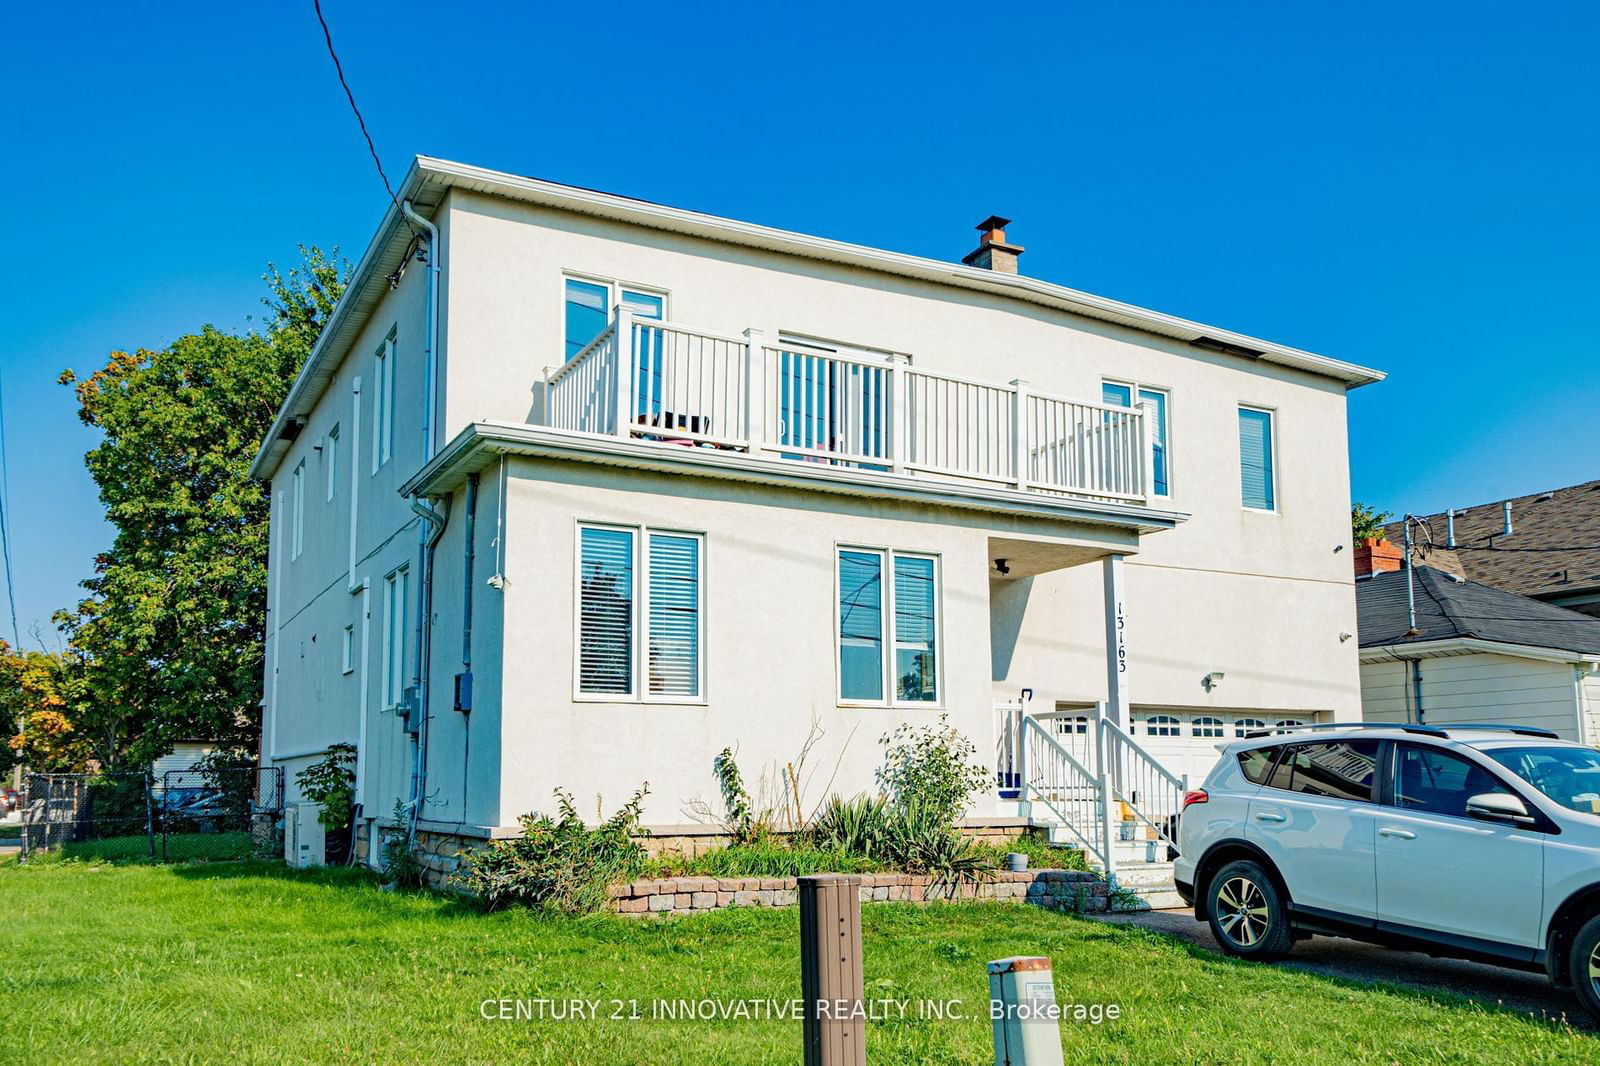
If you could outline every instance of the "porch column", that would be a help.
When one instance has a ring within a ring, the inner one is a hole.
[[[1124,598],[1124,555],[1113,553],[1103,557],[1103,599],[1105,622],[1107,670],[1107,696],[1105,712],[1108,719],[1124,729],[1128,729],[1130,718],[1125,637]]]

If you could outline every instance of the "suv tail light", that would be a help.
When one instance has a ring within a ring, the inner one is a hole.
[[[1181,810],[1186,810],[1188,806],[1195,804],[1202,804],[1208,802],[1209,797],[1205,789],[1187,791],[1184,796]]]

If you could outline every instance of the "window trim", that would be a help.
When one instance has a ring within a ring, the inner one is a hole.
[[[353,673],[355,668],[355,647],[354,624],[352,623],[344,626],[342,630],[341,645],[341,675],[348,675]]]
[[[384,575],[383,596],[383,629],[380,692],[381,710],[394,711],[404,707],[409,621],[410,578],[409,561],[393,568]],[[391,672],[391,658],[394,658],[395,671]],[[390,691],[391,683],[395,691]]]
[[[1243,488],[1243,471],[1244,457],[1242,439],[1238,443],[1236,450],[1239,483],[1241,487],[1240,506],[1244,512],[1259,514],[1280,514],[1282,510],[1281,495],[1281,477],[1278,414],[1277,408],[1270,405],[1240,402],[1236,409],[1235,431],[1237,437],[1239,415],[1247,411],[1266,415],[1268,420],[1270,472],[1269,485],[1272,506],[1263,508],[1252,506],[1245,502]]]
[[[566,321],[566,284],[568,280],[605,287],[608,293],[603,311],[609,323],[611,312],[620,302],[624,292],[659,298],[662,302],[662,314],[659,321],[671,322],[671,290],[652,284],[637,284],[626,280],[588,272],[562,268],[556,293],[559,301],[557,309],[562,328],[561,346],[560,350],[562,358],[560,365],[565,365],[570,358],[567,354]]]
[[[326,470],[326,501],[333,501],[337,494],[337,482],[339,471],[339,448],[341,437],[340,424],[335,422],[325,435],[324,440],[323,460]]]
[[[397,372],[397,326],[393,326],[389,331],[374,353],[373,442],[372,473],[375,474],[385,466],[393,456],[394,444],[394,425],[396,406],[395,391]]]
[[[1157,492],[1152,482],[1151,496],[1161,499],[1170,499],[1174,496],[1173,427],[1173,389],[1168,386],[1161,386],[1130,379],[1102,376],[1102,401],[1104,386],[1109,385],[1129,388],[1133,408],[1140,408],[1140,392],[1160,393],[1164,398],[1165,422],[1164,442],[1166,465],[1166,492]]]
[[[291,475],[291,497],[290,562],[297,560],[304,554],[304,525],[305,495],[304,488],[306,461],[302,457],[294,468]]]
[[[848,541],[836,541],[833,546],[832,582],[829,595],[832,603],[832,635],[836,706],[843,708],[912,709],[940,711],[947,709],[943,596],[942,555],[933,551],[891,548],[887,546]],[[841,554],[846,551],[877,554],[882,561],[884,591],[881,632],[883,687],[884,697],[878,700],[848,699],[843,694],[843,675],[839,589]],[[894,581],[894,561],[897,556],[931,560],[933,567],[934,593],[934,679],[937,699],[930,701],[903,700],[896,697],[897,683],[894,668],[897,644],[893,629],[895,614]]]
[[[582,519],[575,519],[573,528],[572,625],[572,700],[577,703],[646,704],[665,706],[704,706],[708,704],[708,656],[707,637],[709,630],[707,535],[706,530]],[[626,532],[632,536],[633,590],[633,627],[632,668],[628,693],[585,692],[582,688],[581,664],[582,650],[582,534],[584,529]],[[648,538],[654,534],[691,538],[697,542],[698,626],[697,696],[649,693],[649,579]]]

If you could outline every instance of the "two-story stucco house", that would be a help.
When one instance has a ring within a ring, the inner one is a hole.
[[[402,802],[425,830],[475,839],[513,831],[518,814],[548,807],[558,785],[607,813],[647,780],[646,822],[678,825],[693,798],[716,796],[713,755],[734,746],[748,778],[794,759],[815,726],[809,801],[873,788],[879,737],[901,723],[949,722],[998,759],[997,787],[971,813],[1070,819],[1062,759],[1100,716],[1176,777],[1206,769],[1220,740],[1260,724],[1361,717],[1348,518],[1346,391],[1382,377],[1372,370],[1028,278],[996,217],[965,261],[941,263],[428,158],[417,158],[253,467],[272,487],[270,606],[262,760],[294,773],[337,741],[357,743],[361,836]]]

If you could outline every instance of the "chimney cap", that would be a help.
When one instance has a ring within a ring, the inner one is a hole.
[[[980,231],[1002,230],[1013,221],[1012,220],[998,215],[992,215],[981,222],[974,228]]]

